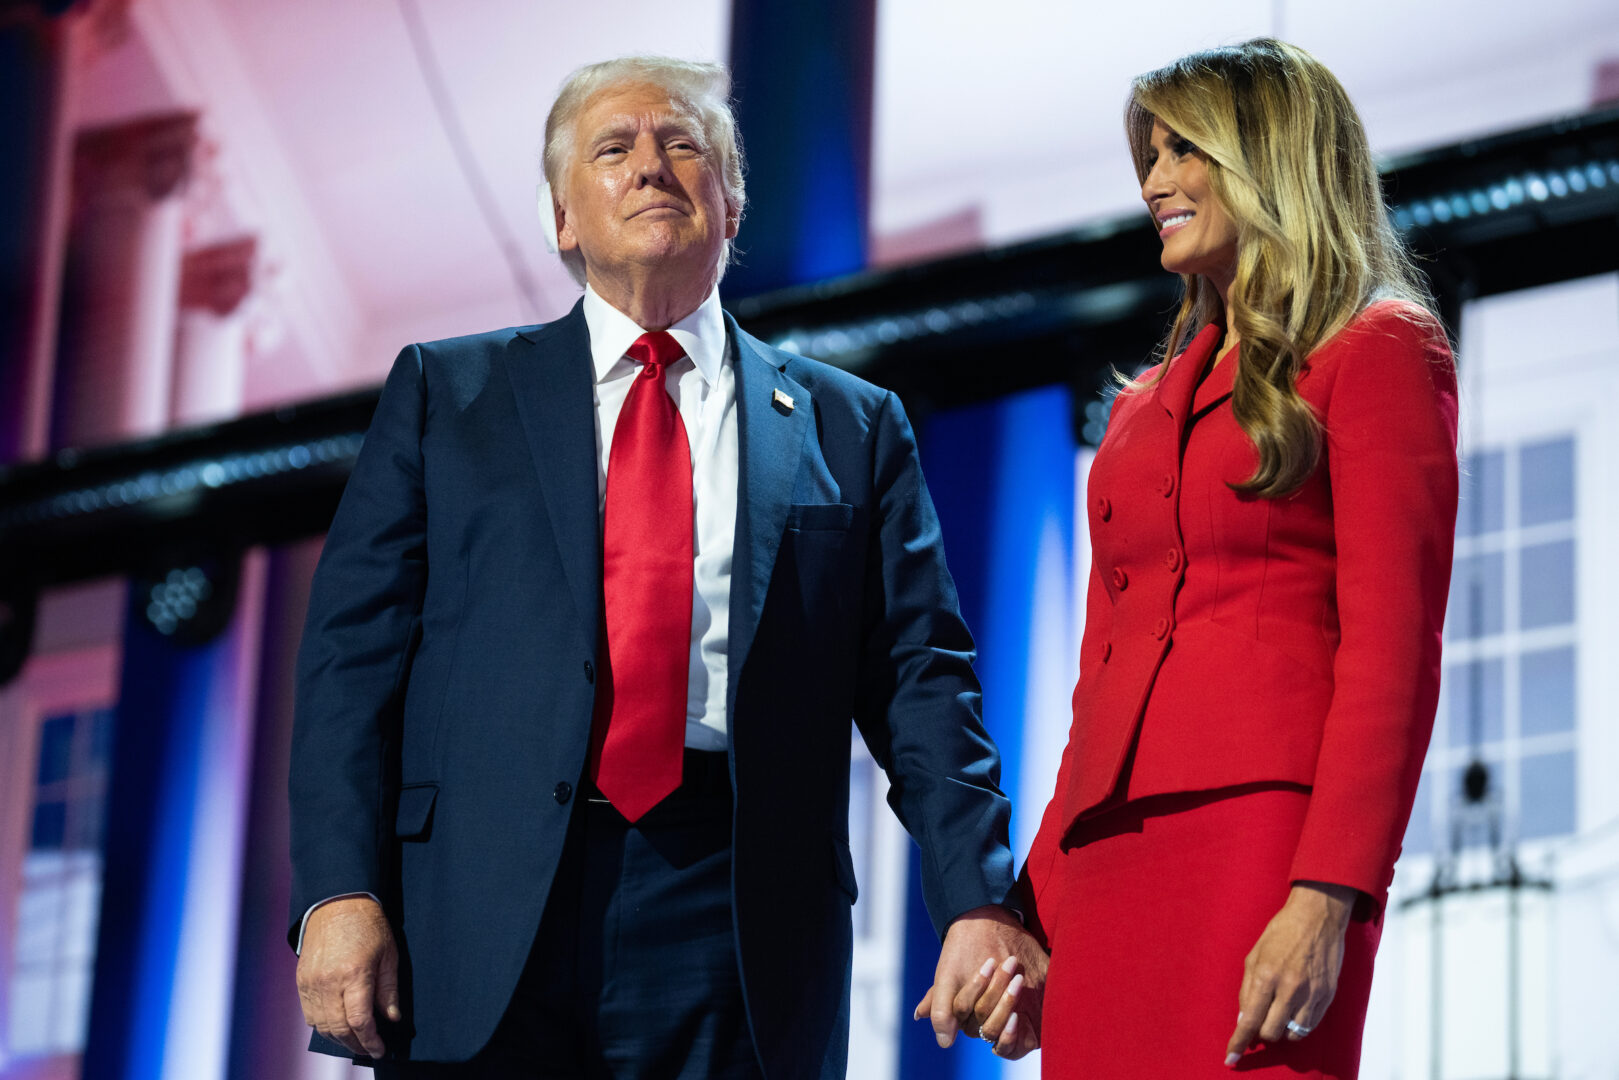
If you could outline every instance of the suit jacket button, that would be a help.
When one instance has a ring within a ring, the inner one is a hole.
[[[1098,515],[1101,521],[1106,522],[1110,520],[1111,516],[1112,508],[1110,500],[1105,496],[1099,496],[1097,502],[1097,507]]]
[[[571,784],[565,781],[556,784],[553,795],[557,803],[562,804],[566,804],[571,798],[573,791]]]
[[[1124,590],[1128,584],[1128,576],[1125,571],[1121,568],[1116,567],[1112,573],[1112,579],[1117,589]]]
[[[1153,631],[1155,638],[1161,641],[1167,636],[1169,629],[1169,621],[1165,618],[1160,618],[1156,623]]]
[[[1110,658],[1112,649],[1111,642],[1105,642],[1102,653],[1102,662],[1107,663]]]
[[[1181,562],[1181,555],[1178,549],[1171,548],[1167,551],[1165,557],[1165,564],[1170,572],[1176,572],[1180,568]]]
[[[584,676],[586,679],[587,683],[593,684],[594,680],[594,670],[592,662],[586,660],[583,665]]]
[[[1175,486],[1175,478],[1171,475],[1165,475],[1160,484],[1159,490],[1164,497],[1168,497],[1173,494]]]

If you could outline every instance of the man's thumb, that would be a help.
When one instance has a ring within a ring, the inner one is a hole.
[[[380,960],[377,978],[377,1001],[390,1021],[399,1022],[402,1018],[398,989],[398,959],[396,949],[388,948],[384,953]]]

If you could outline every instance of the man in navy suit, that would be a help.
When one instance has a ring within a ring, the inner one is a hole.
[[[291,939],[300,950],[298,986],[316,1050],[376,1059],[381,1076],[842,1077],[846,1067],[854,878],[847,839],[850,718],[891,780],[890,802],[921,847],[927,909],[943,939],[936,995],[970,997],[981,963],[1034,949],[1017,917],[997,754],[980,721],[972,642],[961,618],[909,425],[894,395],[748,336],[719,307],[717,287],[743,208],[742,171],[723,67],[632,57],[580,69],[565,83],[547,122],[545,164],[558,246],[586,295],[558,322],[406,347],[393,367],[316,572],[301,658],[291,786],[294,879]]]

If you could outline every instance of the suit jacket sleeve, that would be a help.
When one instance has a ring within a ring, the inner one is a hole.
[[[1041,900],[1050,882],[1065,834],[1064,821],[1064,798],[1070,781],[1074,743],[1071,737],[1062,755],[1053,796],[1048,804],[1019,879],[1019,889],[1026,925],[1048,952],[1053,946],[1051,934],[1054,925],[1046,921],[1047,912],[1041,909]],[[1082,671],[1102,663],[1109,632],[1110,614],[1108,596],[1098,568],[1093,557],[1087,587],[1086,618],[1081,642],[1080,663]]]
[[[419,616],[426,579],[426,510],[421,442],[427,403],[420,351],[412,345],[401,352],[392,369],[328,535],[314,578],[297,668],[296,708],[289,783],[293,872],[289,941],[297,936],[303,914],[316,902],[345,893],[385,894],[383,859],[391,826],[386,810],[398,778],[390,778],[386,763],[397,742],[400,697],[419,630]]]
[[[1390,884],[1432,729],[1439,688],[1442,632],[1449,582],[1458,494],[1456,381],[1453,361],[1438,331],[1387,313],[1369,317],[1339,361],[1324,421],[1337,553],[1336,589],[1341,636],[1334,663],[1334,695],[1325,723],[1308,813],[1292,868],[1292,879],[1348,885],[1381,900]]]
[[[887,393],[873,422],[874,517],[866,578],[863,651],[859,666],[855,720],[869,748],[890,779],[889,803],[921,848],[923,894],[934,927],[941,937],[953,918],[982,905],[1001,904],[1018,910],[1008,840],[1010,804],[999,788],[999,755],[981,720],[980,686],[973,671],[974,644],[959,611],[956,589],[945,563],[939,523],[922,475],[914,436],[896,397]]]

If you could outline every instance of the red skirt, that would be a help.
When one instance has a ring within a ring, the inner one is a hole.
[[[1347,933],[1345,959],[1335,997],[1315,1031],[1305,1039],[1251,1049],[1233,1070],[1223,1067],[1227,1043],[1236,1024],[1244,959],[1289,895],[1289,870],[1309,802],[1308,790],[1296,785],[1246,785],[1221,791],[1155,796],[1132,801],[1075,825],[1041,900],[1043,921],[1050,931],[1053,949],[1042,1014],[1042,1076],[1064,1080],[1190,1080],[1247,1075],[1345,1080],[1355,1078],[1381,920],[1359,910]]]

